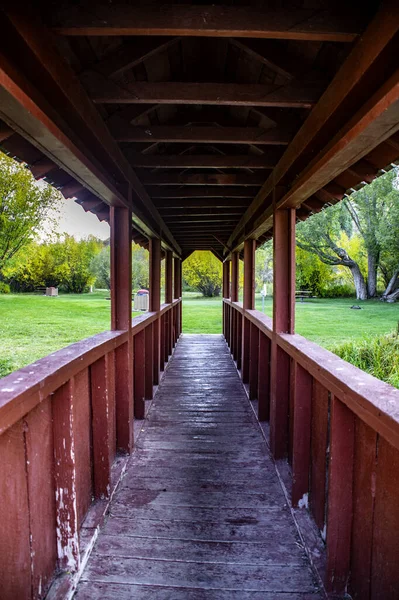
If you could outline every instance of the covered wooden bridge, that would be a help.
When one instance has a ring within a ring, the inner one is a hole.
[[[318,0],[194,2],[83,2],[45,0],[32,3],[3,2],[0,25],[0,141],[2,150],[26,163],[37,179],[44,178],[111,226],[112,329],[47,357],[0,380],[0,596],[2,600],[44,598],[84,598],[235,599],[316,598],[347,593],[357,599],[399,599],[399,393],[294,333],[295,273],[295,224],[377,177],[399,159],[399,6],[396,0],[351,2]],[[223,337],[181,336],[181,262],[196,249],[210,249],[223,263]],[[256,246],[274,237],[274,308],[273,320],[254,310],[254,261]],[[131,319],[131,239],[150,249],[150,312]],[[239,263],[244,260],[244,303],[238,301]],[[160,259],[165,258],[165,303],[161,304]]]

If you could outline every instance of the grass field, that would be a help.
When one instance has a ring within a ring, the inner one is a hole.
[[[64,295],[54,298],[32,295],[0,295],[0,376],[26,365],[69,344],[108,329],[110,325],[110,309],[109,292],[97,292],[93,294],[77,295]],[[350,310],[355,301],[351,299],[312,299],[296,305],[296,331],[323,346],[329,348],[339,343],[363,338],[367,335],[385,334],[396,330],[399,317],[399,304],[385,304],[378,301],[361,302],[362,310]],[[183,332],[222,333],[222,299],[205,299],[194,293],[184,294],[183,310]],[[268,297],[265,302],[265,314],[272,315],[272,300]],[[257,296],[256,307],[260,310],[262,306],[261,298]]]

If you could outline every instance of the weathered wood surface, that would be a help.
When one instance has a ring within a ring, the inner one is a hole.
[[[138,440],[125,477],[111,504],[110,514],[100,535],[77,590],[77,599],[145,598],[198,600],[307,599],[321,598],[294,524],[267,448],[226,345],[221,336],[184,335],[179,342]]]

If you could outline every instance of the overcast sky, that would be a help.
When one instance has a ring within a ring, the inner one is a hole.
[[[74,236],[78,239],[84,238],[90,235],[93,235],[101,239],[107,239],[110,235],[110,230],[108,222],[100,222],[94,214],[90,212],[85,212],[83,208],[72,199],[66,200],[62,199],[60,212],[57,218],[57,225],[54,233],[67,233]]]

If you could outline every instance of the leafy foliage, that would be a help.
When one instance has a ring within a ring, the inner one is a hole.
[[[43,222],[57,206],[61,197],[59,192],[51,186],[42,182],[38,184],[26,167],[0,152],[0,278],[2,278],[5,267],[15,255],[19,251],[33,240]]]
[[[187,258],[183,263],[183,278],[189,286],[201,292],[205,297],[219,296],[221,291],[222,281],[222,263],[209,251],[196,251]]]

